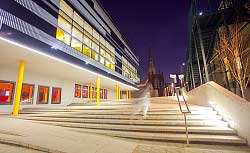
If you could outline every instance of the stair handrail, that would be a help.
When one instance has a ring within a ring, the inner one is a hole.
[[[191,112],[189,108],[186,100],[183,93],[183,89],[180,87],[175,87],[176,91],[176,94],[180,110],[184,117],[185,124],[186,140],[186,144],[189,145],[189,136],[187,121],[186,114],[190,114]],[[180,92],[183,97],[183,100],[185,104],[186,108],[186,111],[183,111],[180,101],[179,97],[180,95],[179,96]]]

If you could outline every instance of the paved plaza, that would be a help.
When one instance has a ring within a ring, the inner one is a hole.
[[[18,152],[23,153],[30,152],[35,153],[42,152],[83,153],[250,153],[250,149],[246,147],[238,147],[206,145],[190,144],[192,145],[186,146],[185,144],[165,143],[155,143],[140,141],[134,141],[126,139],[121,139],[93,134],[89,134],[80,132],[71,131],[65,128],[49,125],[34,123],[31,121],[17,119],[10,116],[3,116],[3,114],[0,118],[0,141],[1,145],[0,150],[1,153],[14,153]]]

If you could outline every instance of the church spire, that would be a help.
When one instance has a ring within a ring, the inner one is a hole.
[[[149,55],[148,68],[148,75],[150,75],[155,74],[155,70],[153,58],[152,51],[151,47],[149,50]]]

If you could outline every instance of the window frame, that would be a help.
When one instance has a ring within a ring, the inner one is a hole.
[[[36,97],[37,101],[36,99],[36,104],[49,104],[50,92],[50,86],[40,85],[38,85],[37,92],[37,99]],[[47,102],[45,103],[40,103],[38,102],[39,94],[39,88],[42,87],[48,88],[48,95]]]
[[[51,100],[51,104],[61,104],[62,90],[62,88],[60,87],[52,87]],[[59,103],[55,103],[55,101],[53,101],[53,97],[54,93],[53,95],[53,89],[60,89],[60,98]]]
[[[88,98],[89,98],[89,94],[90,90],[89,92],[89,86],[85,85],[82,85],[81,91],[82,93],[81,92],[81,97],[85,99]],[[87,97],[84,97],[83,94],[83,90],[85,86],[87,90]]]
[[[32,95],[32,99],[31,103],[25,102],[21,103],[21,95],[20,98],[20,104],[25,105],[32,105],[34,102],[34,98],[35,88],[35,84],[25,83],[22,84],[21,94],[22,94],[23,86],[24,85],[32,86],[33,88]]]
[[[81,98],[82,96],[82,92],[81,94],[82,90],[82,85],[80,84],[75,83],[74,90],[75,88],[74,93],[74,98]],[[76,96],[76,86],[79,85],[80,87],[80,96],[78,96],[80,97]]]
[[[13,104],[14,98],[15,93],[14,93],[16,86],[16,82],[12,81],[2,80],[0,80],[0,83],[12,83],[13,85],[12,93],[10,102],[8,103],[0,103],[0,105],[12,105]]]

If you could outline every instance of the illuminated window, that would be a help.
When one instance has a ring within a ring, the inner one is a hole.
[[[104,99],[104,93],[103,89],[100,89],[100,99]]]
[[[105,62],[105,61],[104,57],[100,56],[100,63],[104,64]]]
[[[53,87],[52,90],[52,96],[51,103],[54,104],[60,104],[61,102],[61,88]]]
[[[107,89],[105,89],[103,90],[104,94],[103,92],[104,98],[105,99],[107,99]]]
[[[111,69],[114,70],[115,70],[115,64],[111,63],[110,66]]]
[[[110,49],[110,45],[106,40],[106,47],[109,51]]]
[[[60,8],[58,18],[58,26],[56,32],[56,38],[61,41],[70,46],[76,50],[97,61],[98,61],[107,67],[113,70],[115,70],[115,65],[116,61],[115,56],[115,48],[102,36],[89,24],[75,11],[64,0],[60,0]],[[99,56],[101,55],[102,57]]]
[[[100,54],[103,56],[105,56],[105,50],[102,48],[100,48]]]
[[[70,45],[70,42],[71,36],[59,28],[57,28],[56,38],[60,40],[68,45]]]
[[[92,87],[92,94],[93,98],[96,98],[96,88],[94,87]]]
[[[82,43],[76,39],[72,38],[71,44],[71,48],[72,47],[77,50],[81,52],[82,52]]]
[[[33,99],[34,85],[27,84],[23,84],[22,86],[21,97],[21,103],[27,103],[31,104],[33,103]]]
[[[91,56],[91,52],[90,48],[84,45],[83,46],[83,54],[84,54],[90,57]]]
[[[83,35],[78,29],[74,28],[73,28],[72,32],[72,36],[73,36],[78,39],[78,40],[82,42],[82,35]]]
[[[96,52],[92,51],[91,56],[94,60],[98,61],[98,54]]]
[[[68,15],[69,17],[73,18],[73,10],[64,0],[60,0],[60,9]]]
[[[84,22],[84,28],[88,33],[92,35],[92,27],[86,22]]]
[[[83,86],[82,91],[82,98],[88,98],[88,86]]]
[[[75,98],[81,98],[81,85],[77,84],[75,84]]]
[[[71,33],[71,29],[72,27],[71,23],[70,23],[60,16],[58,18],[58,26],[64,30],[65,31],[69,33]]]
[[[75,11],[74,14],[74,20],[79,26],[83,28],[84,20],[79,16],[81,15],[78,15]]]
[[[12,104],[13,96],[14,86],[14,82],[2,81],[0,81],[0,104]]]
[[[100,36],[100,40],[101,44],[105,46],[106,41],[105,40],[102,36]]]
[[[48,104],[49,94],[49,87],[45,86],[38,86],[38,90],[37,103],[40,104]]]
[[[97,52],[99,52],[99,47],[96,43],[92,42],[92,49]]]
[[[91,40],[86,36],[84,36],[83,40],[84,38],[84,44],[90,48],[91,48]]]
[[[93,29],[93,37],[97,40],[99,41],[99,35],[97,31]]]
[[[110,62],[107,60],[105,60],[105,65],[106,67],[110,67]]]

